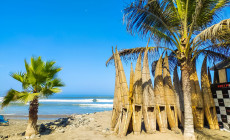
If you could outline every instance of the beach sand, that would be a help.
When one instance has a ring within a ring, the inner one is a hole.
[[[42,126],[48,126],[53,129],[47,133],[46,129],[42,132],[38,139],[36,135],[34,139],[47,140],[122,140],[179,140],[183,139],[182,133],[178,134],[174,132],[169,130],[165,133],[161,133],[158,131],[154,134],[147,134],[143,131],[140,135],[135,135],[131,133],[125,137],[121,138],[112,133],[110,130],[111,111],[106,111],[108,112],[103,112],[91,114],[79,115],[73,115],[69,118],[65,119],[59,119],[58,121],[42,120],[38,120],[38,125],[47,124]],[[20,140],[26,138],[20,135],[25,131],[27,124],[27,120],[10,120],[10,126],[0,126],[0,135],[4,136],[11,135],[6,139],[13,140]],[[205,129],[201,131],[196,131],[197,138],[202,139],[206,139],[225,140],[230,138],[230,133],[222,131]]]

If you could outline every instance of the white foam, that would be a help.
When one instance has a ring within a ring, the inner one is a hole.
[[[96,102],[113,102],[113,99],[96,99]]]
[[[3,101],[3,97],[0,97],[0,102],[2,102]]]
[[[70,100],[58,99],[40,99],[39,102],[93,102],[93,99],[84,99],[74,100],[68,99]]]
[[[113,108],[113,104],[78,104],[76,105],[88,107],[103,108]]]

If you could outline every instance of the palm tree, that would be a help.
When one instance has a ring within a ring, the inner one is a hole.
[[[227,6],[230,2],[230,0],[135,0],[124,9],[124,20],[127,26],[127,30],[133,35],[138,34],[141,38],[150,37],[155,43],[157,47],[149,47],[148,49],[156,58],[155,52],[163,51],[164,50],[169,52],[169,64],[179,64],[182,74],[182,79],[184,95],[184,106],[185,110],[184,135],[186,139],[194,139],[194,131],[193,118],[191,104],[191,87],[189,77],[192,63],[207,54],[209,60],[221,60],[225,59],[230,55],[229,51],[230,39],[230,19],[228,19],[221,21],[219,17],[221,9]],[[126,59],[131,58],[139,53],[144,51],[145,47],[137,47],[139,48],[126,49],[119,52],[121,56]],[[112,57],[106,62],[108,64],[113,57]]]
[[[39,97],[47,97],[54,94],[55,93],[61,92],[61,91],[60,87],[64,86],[60,79],[57,78],[57,73],[63,69],[54,65],[56,62],[52,61],[48,61],[46,62],[42,61],[41,57],[36,58],[32,56],[31,60],[31,64],[28,64],[26,60],[25,59],[25,64],[26,72],[24,73],[20,72],[11,74],[11,77],[18,81],[22,84],[23,91],[19,91],[12,89],[9,90],[3,100],[2,104],[2,108],[8,105],[9,105],[10,102],[15,101],[19,101],[25,103],[30,102],[29,109],[29,118],[28,125],[27,127],[25,136],[30,136],[38,133],[36,124],[37,126],[38,114],[37,116],[39,103],[38,102]]]

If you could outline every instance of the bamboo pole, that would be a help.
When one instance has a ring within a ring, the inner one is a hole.
[[[183,109],[184,111],[183,107],[184,103],[183,98],[182,86],[181,86],[177,70],[177,65],[174,70],[173,79],[173,85],[175,92],[176,104],[176,108],[178,113],[178,117],[180,122],[183,127],[184,127],[184,120]]]
[[[194,61],[192,68],[190,76],[191,87],[192,95],[191,93],[192,97],[191,95],[193,115],[194,123],[194,127],[197,129],[203,129],[204,125],[204,114],[203,99],[199,84],[198,76],[197,75],[195,62]]]
[[[121,96],[123,101],[122,108],[121,125],[120,123],[118,135],[121,136],[125,136],[127,133],[128,128],[130,123],[132,112],[129,95],[129,90],[126,79],[125,74],[121,60],[118,52],[116,48],[116,55],[118,62],[117,61],[118,65],[119,77],[121,88],[121,92],[122,92]]]
[[[169,124],[170,128],[174,131],[178,131],[178,122],[176,106],[175,95],[172,84],[171,79],[171,75],[170,75],[168,59],[167,52],[164,59],[163,68],[163,78],[164,88],[164,92],[166,104],[166,111]]]
[[[211,130],[212,129],[219,129],[219,127],[217,117],[216,110],[213,97],[212,96],[211,88],[210,86],[210,82],[208,78],[207,71],[207,58],[206,56],[202,65],[201,74],[201,84],[203,93],[204,105],[205,115],[209,124]]]
[[[141,57],[141,53],[140,53],[137,61],[134,75],[134,79],[133,94],[133,102],[132,106],[133,110],[133,115],[132,119],[133,127],[134,134],[140,134],[141,130],[142,118],[142,111],[143,105],[142,107],[143,100],[142,102],[143,98],[142,83],[142,70]]]
[[[143,115],[146,132],[150,134],[154,133],[156,130],[156,112],[155,105],[154,90],[152,84],[151,78],[150,75],[148,59],[148,51],[147,46],[144,55],[143,66],[142,75],[142,79],[143,97]]]
[[[167,121],[166,106],[164,94],[163,80],[162,73],[162,56],[161,56],[158,61],[156,67],[154,79],[154,89],[156,104],[156,110],[157,122],[161,133],[162,132],[166,132],[167,128]]]

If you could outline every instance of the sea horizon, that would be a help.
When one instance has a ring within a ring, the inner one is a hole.
[[[57,94],[51,96],[47,98],[40,98],[39,101],[39,105],[38,114],[41,120],[42,119],[54,119],[74,114],[82,114],[100,112],[107,111],[111,111],[113,107],[113,95],[105,95],[97,94],[99,95],[91,94],[82,94],[84,95],[76,94]],[[2,109],[0,109],[0,115],[4,115],[8,117],[8,118],[17,119],[24,119],[28,117],[28,115],[29,103],[25,104],[18,102],[13,102],[8,106]],[[0,95],[0,103],[1,103],[4,97]]]

